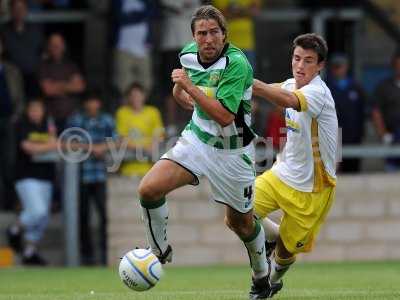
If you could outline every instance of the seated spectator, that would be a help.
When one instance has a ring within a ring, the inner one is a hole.
[[[22,210],[16,222],[9,227],[7,232],[10,245],[14,250],[18,252],[22,251],[22,263],[26,265],[47,265],[46,260],[40,255],[37,247],[42,238],[48,223],[50,212],[52,193],[52,185],[51,181],[54,176],[54,163],[34,162],[32,156],[57,149],[57,144],[54,125],[47,116],[44,104],[41,99],[36,99],[31,101],[27,104],[26,115],[17,124],[16,129],[18,150],[17,151],[17,179],[15,185],[16,191],[22,206]],[[22,234],[24,238],[24,243],[22,243]]]
[[[26,0],[10,0],[11,20],[7,23],[6,23],[2,32],[4,40],[4,46],[11,62],[15,64],[20,70],[23,76],[25,87],[25,91],[28,97],[36,97],[40,92],[36,76],[40,61],[40,57],[43,47],[43,42],[44,40],[42,28],[37,25],[27,22],[26,18],[28,11]]]
[[[359,84],[353,79],[349,73],[349,64],[347,56],[338,53],[333,55],[330,61],[330,65],[327,84],[331,91],[335,103],[339,126],[341,128],[342,142],[343,145],[357,145],[361,144],[364,132],[365,106],[366,101],[364,92]],[[339,170],[344,173],[356,173],[360,171],[360,159],[354,158],[344,158],[339,166]]]
[[[372,113],[372,119],[378,134],[385,145],[400,144],[400,50],[397,50],[392,59],[392,63],[393,75],[380,83],[376,89],[373,96],[374,106]],[[389,172],[400,171],[400,158],[390,158],[386,160],[385,170]]]
[[[78,108],[78,95],[85,90],[86,84],[77,66],[66,57],[66,50],[65,41],[62,35],[58,34],[53,34],[48,38],[47,53],[47,58],[41,63],[39,73],[39,82],[50,114],[54,117],[58,131],[61,132],[65,129],[67,118],[71,116]]]
[[[146,96],[143,86],[138,83],[132,83],[128,88],[125,94],[127,104],[119,108],[116,114],[116,121],[117,133],[122,137],[127,138],[128,142],[128,149],[141,154],[144,152],[148,153],[148,157],[152,152],[153,146],[156,146],[164,134],[164,129],[160,113],[157,108],[145,104]],[[121,167],[121,173],[126,176],[144,176],[153,164],[149,161],[132,161],[123,163]]]
[[[73,116],[68,123],[70,127],[76,127],[84,129],[91,138],[92,146],[92,152],[88,159],[82,162],[81,167],[80,204],[79,208],[80,214],[80,229],[81,263],[85,265],[91,265],[95,263],[95,256],[90,225],[90,217],[91,215],[90,206],[91,200],[95,205],[99,218],[99,247],[101,264],[106,265],[107,254],[107,236],[106,187],[107,172],[106,168],[105,157],[107,150],[106,138],[110,137],[115,137],[115,127],[113,118],[109,115],[101,112],[102,101],[99,96],[93,94],[85,98],[84,103],[84,111]]]
[[[0,38],[0,137],[0,149],[2,150],[2,154],[0,157],[0,179],[0,206],[10,207],[12,201],[8,201],[11,197],[7,197],[7,191],[13,188],[13,182],[12,173],[15,168],[14,164],[15,160],[13,145],[13,140],[14,136],[12,128],[16,120],[21,113],[23,108],[24,97],[23,86],[23,79],[18,69],[12,64],[7,61],[3,58],[3,43]]]

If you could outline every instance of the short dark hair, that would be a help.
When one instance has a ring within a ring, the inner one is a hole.
[[[27,106],[28,106],[33,103],[39,103],[43,105],[44,106],[45,106],[45,102],[43,97],[41,96],[37,96],[35,97],[29,98],[27,102]]]
[[[323,62],[321,61],[326,61],[328,52],[328,47],[326,42],[324,38],[321,36],[314,33],[306,33],[308,34],[304,34],[300,35],[294,39],[292,47],[292,53],[293,53],[296,47],[300,47],[304,49],[311,50],[315,51],[317,53],[318,57],[318,63]]]
[[[127,88],[124,93],[125,98],[126,97],[130,96],[129,95],[132,91],[132,90],[136,89],[142,91],[140,92],[146,93],[146,91],[144,87],[141,83],[137,82],[132,82]]]
[[[227,36],[227,23],[225,18],[221,11],[211,5],[205,5],[198,8],[193,15],[191,21],[191,30],[193,35],[195,31],[195,24],[198,20],[211,19],[215,20],[218,24],[224,35]]]
[[[45,98],[39,97],[32,97],[34,98],[29,98],[27,102],[24,111],[25,109],[25,114],[29,108],[34,104],[40,104],[46,112],[47,110],[46,103],[44,99]]]
[[[94,90],[90,90],[85,93],[84,94],[82,100],[83,103],[87,102],[87,101],[95,99],[101,103],[103,102],[102,98],[102,94],[100,90],[96,89],[92,89]]]

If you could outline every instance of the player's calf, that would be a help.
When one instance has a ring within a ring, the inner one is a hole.
[[[160,257],[167,252],[168,246],[167,232],[168,214],[168,207],[165,198],[163,198],[157,201],[148,201],[140,198],[140,201],[142,208],[143,219],[145,224],[146,232],[147,239],[152,251],[156,256]]]

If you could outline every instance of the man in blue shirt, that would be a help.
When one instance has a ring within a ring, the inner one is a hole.
[[[84,111],[73,116],[69,122],[69,127],[77,127],[85,130],[90,137],[91,141],[82,141],[82,148],[87,147],[89,142],[92,143],[91,147],[92,151],[88,159],[82,162],[81,167],[80,211],[80,232],[81,260],[82,264],[89,265],[95,263],[92,236],[90,228],[90,201],[94,202],[99,217],[100,251],[101,264],[106,265],[106,247],[107,243],[106,238],[107,223],[106,202],[106,184],[107,174],[105,156],[107,149],[106,138],[115,137],[115,126],[113,118],[108,114],[101,112],[101,99],[96,95],[90,95],[85,99],[84,106]]]
[[[342,145],[357,145],[361,144],[364,132],[365,106],[365,94],[360,86],[349,74],[349,64],[347,56],[343,54],[333,54],[330,63],[330,70],[327,82],[327,84],[331,91],[335,103],[339,126],[341,128],[342,140]],[[360,159],[348,159],[344,158],[340,165],[340,171],[346,173],[355,173],[360,171]]]

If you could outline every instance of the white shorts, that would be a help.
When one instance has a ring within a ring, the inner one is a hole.
[[[174,147],[161,157],[161,159],[167,159],[175,162],[183,167],[195,176],[197,180],[192,184],[199,184],[198,178],[204,176],[209,180],[211,187],[213,199],[217,202],[225,204],[242,213],[246,213],[251,210],[253,206],[255,173],[254,160],[254,146],[251,144],[241,149],[231,150],[221,150],[208,145],[202,142],[191,132],[185,131]]]

